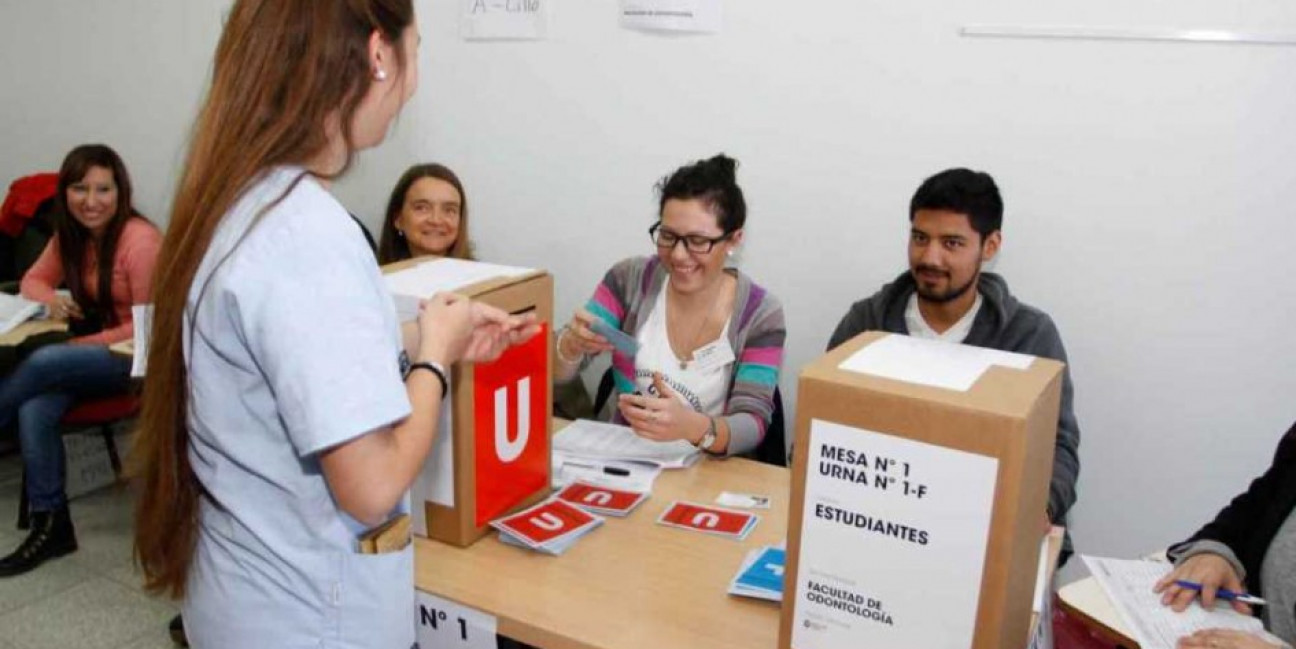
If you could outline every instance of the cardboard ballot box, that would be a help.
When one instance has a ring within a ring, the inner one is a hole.
[[[547,272],[451,259],[416,259],[383,267],[387,282],[403,322],[416,318],[418,299],[443,291],[453,291],[512,313],[534,312],[543,325],[542,331],[525,344],[507,350],[497,361],[483,364],[456,364],[450,371],[451,406],[443,409],[434,448],[411,490],[411,526],[413,533],[461,547],[469,545],[489,532],[488,521],[546,498],[550,491],[551,455],[551,369],[550,364],[553,280]]]
[[[869,331],[809,364],[800,375],[784,601],[779,644],[781,649],[839,649],[859,647],[906,649],[1020,649],[1028,635],[1055,441],[1063,365],[1046,359]]]

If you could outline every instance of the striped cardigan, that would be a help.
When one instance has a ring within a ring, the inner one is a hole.
[[[729,343],[735,351],[736,359],[729,380],[724,418],[731,432],[727,452],[731,455],[750,453],[761,442],[772,417],[774,392],[777,387],[786,333],[783,311],[778,299],[741,272],[733,270],[738,281],[728,332]],[[646,322],[659,294],[665,285],[668,274],[657,256],[625,259],[611,268],[585,307],[589,312],[634,337]],[[616,394],[634,392],[634,358],[615,350],[612,354],[612,370]],[[598,417],[625,424],[616,406],[616,398],[611,398]]]

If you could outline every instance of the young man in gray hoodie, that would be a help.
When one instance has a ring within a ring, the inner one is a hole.
[[[1016,299],[1001,276],[981,270],[997,253],[1002,242],[1001,228],[1003,205],[997,186],[989,174],[958,168],[941,172],[925,180],[913,196],[910,207],[911,234],[908,247],[909,269],[869,298],[854,303],[834,331],[829,344],[829,350],[866,330],[878,330],[1039,356],[1067,362],[1067,356],[1057,328],[1047,314]],[[1064,374],[1052,477],[1047,512],[1050,522],[1064,524],[1067,513],[1075,501],[1079,466],[1078,449],[1080,432],[1073,410],[1073,389],[1069,369]],[[1068,535],[1064,556],[1070,555],[1070,540]]]

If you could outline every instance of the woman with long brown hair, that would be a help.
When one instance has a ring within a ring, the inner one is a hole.
[[[438,162],[411,166],[399,179],[390,196],[385,215],[378,248],[379,263],[386,264],[411,258],[430,255],[460,259],[473,259],[469,230],[468,203],[462,182],[452,170]]]
[[[43,252],[24,276],[20,287],[25,298],[44,303],[51,317],[68,321],[72,337],[67,343],[41,347],[18,365],[10,375],[0,379],[0,425],[17,419],[26,481],[25,497],[31,510],[29,535],[15,551],[0,560],[0,577],[27,573],[48,559],[76,551],[77,544],[65,494],[64,453],[58,422],[76,399],[101,397],[128,391],[130,359],[113,355],[107,345],[133,337],[132,305],[147,303],[161,234],[133,208],[130,177],[118,153],[103,145],[82,145],[70,151],[60,169],[56,196],[55,233]],[[71,295],[55,292],[64,283]]]
[[[198,118],[161,255],[144,406],[133,460],[140,489],[136,526],[136,555],[149,589],[184,597],[183,614],[188,638],[199,647],[410,647],[414,639],[411,547],[384,554],[361,555],[358,539],[407,511],[407,491],[431,448],[451,362],[487,360],[536,331],[533,322],[453,296],[439,295],[423,303],[417,322],[400,326],[372,254],[328,187],[348,166],[356,151],[377,145],[417,84],[417,32],[411,0],[238,0],[232,8],[216,52],[211,89]]]

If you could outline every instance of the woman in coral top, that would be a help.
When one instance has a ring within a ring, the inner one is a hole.
[[[0,426],[17,420],[26,477],[26,494],[31,510],[30,534],[14,552],[0,559],[0,577],[27,573],[45,560],[75,551],[77,546],[64,491],[64,460],[58,422],[75,400],[107,396],[128,390],[130,359],[113,355],[107,345],[133,338],[132,305],[148,303],[154,264],[161,238],[157,228],[132,208],[131,184],[123,162],[111,148],[101,145],[83,145],[70,152],[63,162],[58,181],[56,231],[41,256],[22,278],[21,291],[24,297],[46,304],[52,318],[67,320],[73,337],[65,344],[42,347],[25,360],[9,376],[0,378]],[[69,289],[70,297],[54,292],[62,283]]]

